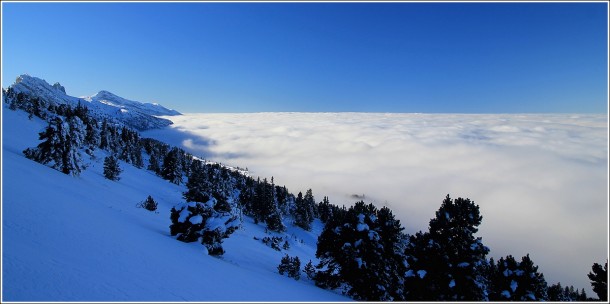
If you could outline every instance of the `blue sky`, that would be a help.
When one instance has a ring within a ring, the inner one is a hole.
[[[64,85],[69,95],[90,95],[103,89],[129,99],[159,103],[183,112],[260,112],[264,111],[478,113],[606,113],[608,109],[608,11],[606,3],[10,3],[2,2],[2,87],[8,87],[18,75],[25,73]]]

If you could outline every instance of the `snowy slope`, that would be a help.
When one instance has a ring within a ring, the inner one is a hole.
[[[122,123],[139,130],[144,130],[164,127],[173,123],[170,120],[154,116],[156,115],[181,115],[176,111],[168,109],[158,104],[142,103],[125,99],[106,91],[101,91],[93,96],[80,98],[67,95],[64,88],[58,83],[52,86],[44,80],[39,78],[27,75],[20,75],[11,87],[16,93],[22,92],[50,102],[55,105],[64,104],[75,106],[80,102],[88,107],[90,111],[95,113],[99,116]]]
[[[29,121],[25,113],[4,108],[2,118],[2,176],[2,301],[349,301],[347,297],[315,287],[303,274],[299,282],[278,274],[276,268],[285,253],[299,256],[303,264],[314,258],[316,237],[322,227],[318,221],[312,233],[289,226],[289,230],[284,235],[291,239],[291,248],[283,252],[275,251],[253,237],[265,237],[264,227],[253,224],[251,219],[245,218],[243,227],[224,242],[226,253],[221,259],[205,255],[202,244],[179,242],[169,235],[170,208],[182,200],[183,186],[177,186],[159,178],[149,171],[137,169],[121,162],[122,172],[120,181],[114,182],[103,178],[102,167],[103,152],[99,152],[96,160],[89,160],[89,167],[78,177],[69,176],[25,158],[21,151],[38,143],[37,132],[47,124],[35,118]],[[134,206],[150,194],[159,204],[158,214]]]

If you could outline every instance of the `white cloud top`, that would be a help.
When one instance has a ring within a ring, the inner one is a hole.
[[[608,224],[608,124],[606,115],[528,115],[327,113],[255,113],[251,114],[191,114],[169,117],[175,124],[169,129],[145,132],[145,136],[161,136],[197,155],[226,164],[249,168],[253,176],[274,177],[276,184],[285,185],[294,193],[312,188],[317,202],[326,194],[333,204],[350,206],[363,195],[365,201],[389,206],[409,234],[428,229],[428,223],[446,195],[471,198],[479,205],[483,220],[478,234],[491,250],[491,256],[498,257],[511,254],[519,258],[528,252],[550,283],[560,282],[580,288],[590,288],[586,275],[594,262],[603,262],[607,256]]]

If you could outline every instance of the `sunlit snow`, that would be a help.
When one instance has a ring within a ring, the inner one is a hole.
[[[148,301],[184,302],[189,301],[350,301],[348,297],[316,287],[313,282],[304,276],[298,281],[278,274],[276,268],[285,253],[298,257],[304,261],[315,260],[316,235],[321,232],[322,224],[316,220],[310,233],[288,224],[288,231],[279,236],[288,237],[291,247],[283,252],[273,250],[252,236],[266,236],[264,225],[255,225],[250,218],[245,218],[243,226],[222,244],[226,252],[221,258],[206,255],[206,248],[199,243],[182,243],[169,235],[170,208],[183,201],[182,194],[186,187],[172,184],[160,178],[150,171],[138,169],[121,162],[122,171],[120,181],[111,181],[104,178],[102,172],[105,152],[97,151],[96,160],[86,159],[89,167],[76,178],[25,158],[21,151],[38,143],[38,132],[47,124],[36,118],[29,120],[26,113],[4,109],[2,115],[3,144],[2,149],[2,296],[4,301],[44,302],[123,301],[137,302]],[[156,214],[135,206],[149,195],[159,204]]]

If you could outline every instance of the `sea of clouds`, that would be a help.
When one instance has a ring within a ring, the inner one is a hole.
[[[490,256],[497,258],[511,254],[519,259],[528,252],[550,284],[557,282],[585,289],[594,297],[586,276],[594,262],[605,262],[608,252],[608,115],[567,115],[411,114],[353,113],[250,113],[245,114],[189,114],[169,117],[175,124],[163,130],[149,131],[144,135],[167,139],[193,153],[225,164],[249,169],[252,175],[270,178],[274,176],[276,184],[286,185],[293,194],[312,188],[317,201],[328,195],[332,204],[349,206],[361,198],[378,206],[388,205],[409,234],[425,229],[447,193],[454,197],[468,197],[479,205],[484,220],[477,233],[491,250]]]

